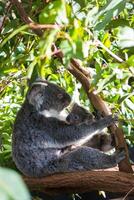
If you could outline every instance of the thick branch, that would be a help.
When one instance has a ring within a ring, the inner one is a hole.
[[[34,178],[24,177],[24,179],[29,188],[32,190],[40,191],[48,193],[52,195],[52,194],[65,193],[78,193],[90,191],[95,190],[101,190],[110,192],[121,193],[126,193],[130,191],[134,186],[134,177],[132,174],[128,174],[123,172],[113,171],[87,171],[83,172],[75,172],[71,173],[57,174],[50,176],[42,178]],[[134,194],[134,191],[131,192]]]

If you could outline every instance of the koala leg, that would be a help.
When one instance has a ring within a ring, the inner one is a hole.
[[[83,146],[85,147],[79,147],[76,149],[70,152],[63,155],[57,160],[53,161],[53,165],[51,161],[51,163],[49,166],[53,167],[52,166],[52,165],[56,168],[55,169],[53,168],[54,172],[53,170],[54,173],[65,172],[77,171],[77,170],[81,171],[82,170],[103,169],[112,167],[116,166],[119,162],[125,158],[125,154],[124,150],[117,151],[113,154],[112,155],[108,155],[100,151],[99,150]]]

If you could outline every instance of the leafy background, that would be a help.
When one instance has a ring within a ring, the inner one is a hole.
[[[50,29],[43,30],[43,36],[39,37],[35,32],[39,30],[32,31],[23,21],[17,9],[12,2],[4,1],[0,1],[0,92],[0,165],[15,168],[11,158],[11,138],[13,125],[16,114],[22,103],[27,90],[28,83],[34,81],[37,76],[41,77],[58,84],[65,88],[67,92],[71,94],[73,98],[79,102],[92,111],[93,109],[80,83],[69,73],[68,68],[71,58],[76,58],[81,66],[85,67],[91,74],[91,90],[96,87],[96,92],[106,101],[113,112],[117,112],[124,121],[122,125],[125,133],[128,145],[134,145],[134,55],[134,5],[132,1],[126,0],[113,0],[109,1],[105,0],[64,0],[44,1],[38,0],[32,1],[22,1],[25,11],[32,20],[38,24],[51,25],[58,25]],[[53,53],[55,50],[52,46],[61,50],[64,55],[62,63]]]

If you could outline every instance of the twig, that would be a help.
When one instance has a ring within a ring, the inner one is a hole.
[[[62,27],[62,26],[54,24],[42,24],[30,23],[29,26],[30,28],[35,29],[58,29]]]
[[[1,32],[3,27],[8,13],[10,10],[12,6],[10,2],[8,2],[5,9],[6,9],[6,13],[4,15],[0,25],[0,34]]]
[[[18,11],[22,21],[26,23],[27,24],[32,23],[33,22],[31,18],[27,15],[23,7],[22,3],[17,0],[11,0],[11,3],[15,5]]]
[[[33,21],[27,14],[24,9],[22,4],[20,4],[22,3],[17,0],[11,0],[11,3],[16,6],[18,13],[20,16],[22,21],[26,23],[27,24],[33,23]],[[32,30],[39,36],[42,36],[43,34],[42,30],[40,29],[35,30],[37,29],[33,30],[35,29]]]
[[[130,193],[132,193],[133,190],[134,192],[134,186],[125,196],[122,200],[126,200],[126,199]]]
[[[115,54],[104,45],[100,40],[96,39],[95,38],[95,42],[98,46],[99,44],[101,48],[105,49],[105,51],[107,51],[113,58],[122,63],[122,62],[126,62],[124,60]],[[86,28],[84,29],[87,31],[89,35],[93,37],[94,40],[94,36],[92,32]]]
[[[124,60],[115,54],[104,45],[100,40],[96,40],[97,42],[100,46],[101,47],[110,54],[113,58],[122,63],[122,62],[126,62]]]

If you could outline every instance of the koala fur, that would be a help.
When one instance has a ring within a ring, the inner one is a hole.
[[[94,135],[102,131],[102,129],[108,126],[117,121],[117,117],[108,116],[94,122],[85,124],[75,125],[71,125],[64,122],[54,117],[48,116],[50,117],[46,117],[44,113],[49,113],[49,111],[53,111],[55,113],[59,113],[66,107],[70,104],[71,100],[70,96],[60,87],[52,83],[48,82],[44,80],[38,80],[33,83],[27,94],[24,102],[16,117],[14,125],[12,140],[12,153],[13,159],[18,169],[24,174],[28,176],[35,177],[41,177],[56,173],[67,172],[105,168],[113,167],[124,158],[124,151],[118,151],[111,155],[107,155],[100,151],[89,147],[81,146],[83,144],[87,141]],[[68,150],[68,147],[73,145],[78,147],[73,150]]]
[[[70,124],[75,124],[79,125],[83,123],[91,123],[95,121],[96,120],[90,112],[81,106],[76,103],[72,106],[72,107],[67,117],[66,118],[67,123]],[[110,134],[103,132],[102,132],[95,135],[83,145],[98,149],[102,151],[106,152],[114,148],[112,138]]]

